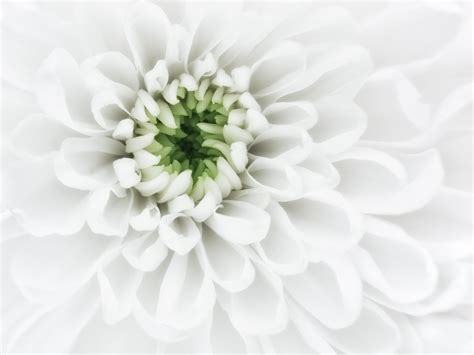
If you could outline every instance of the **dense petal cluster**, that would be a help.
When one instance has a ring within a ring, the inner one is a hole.
[[[344,3],[303,5],[132,1],[123,3],[63,3],[7,4],[3,23],[5,34],[3,131],[4,195],[2,218],[2,341],[5,352],[256,353],[368,353],[471,352],[471,172],[472,66],[467,49],[470,25],[469,6],[464,4],[354,4]]]

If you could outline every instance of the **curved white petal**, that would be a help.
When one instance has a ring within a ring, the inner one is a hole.
[[[370,303],[365,303],[359,316],[352,324],[345,328],[335,330],[335,329],[325,331],[326,339],[335,347],[344,352],[353,353],[393,353],[399,348],[401,340],[401,335],[396,323],[379,307]]]
[[[341,176],[341,182],[338,187],[339,191],[363,213],[396,215],[413,211],[428,203],[438,190],[441,184],[444,174],[438,153],[434,149],[415,154],[394,154],[390,155],[365,148],[355,148],[335,158],[334,164]]]
[[[375,218],[366,219],[367,232],[359,244],[360,249],[354,251],[355,261],[364,280],[393,300],[402,303],[415,302],[428,296],[434,291],[437,280],[437,269],[430,255],[413,239],[397,226]]]
[[[133,63],[123,54],[119,52],[107,52],[89,58],[81,64],[81,70],[84,74],[87,85],[91,90],[96,91],[114,88],[118,85],[122,85],[137,93],[139,86],[138,73]]]
[[[277,45],[268,52],[258,61],[251,67],[250,86],[250,92],[256,97],[263,96],[275,93],[288,86],[305,70],[306,64],[306,57],[302,47],[298,44],[294,42],[283,42]]]
[[[126,23],[125,32],[128,43],[132,52],[135,64],[143,76],[154,67],[158,60],[166,58],[169,38],[170,24],[166,15],[160,7],[154,4],[148,3],[140,3],[128,16]],[[154,45],[150,46],[151,41]]]
[[[35,114],[29,116],[21,121],[15,128],[11,134],[10,140],[12,145],[16,152],[35,157],[42,157],[48,154],[59,150],[62,142],[68,137],[74,137],[79,135],[77,133],[60,122],[42,114]]]
[[[138,238],[127,243],[122,250],[123,257],[129,262],[131,266],[138,270],[149,272],[155,270],[166,258],[168,254],[168,249],[158,237],[157,231],[152,231],[143,235]]]
[[[352,263],[346,259],[342,258],[335,258],[319,263],[311,263],[305,272],[298,274],[286,276],[283,282],[286,290],[295,300],[298,303],[324,325],[330,328],[343,328],[352,324],[359,316],[363,298],[362,289],[362,284],[356,269]]]
[[[126,237],[129,228],[129,223],[134,197],[133,193],[128,190],[124,190],[117,186],[116,187],[99,189],[92,192],[89,203],[87,218],[88,225],[96,233],[112,236]]]
[[[92,190],[99,187],[111,185],[117,181],[113,166],[113,161],[125,153],[124,146],[122,143],[107,137],[90,137],[88,138],[68,138],[62,142],[60,153],[56,156],[55,163],[55,170],[59,180],[64,184],[71,187],[86,190]]]
[[[255,271],[253,266],[244,249],[240,246],[230,243],[223,239],[210,229],[204,226],[203,231],[202,242],[197,245],[197,254],[201,264],[206,273],[210,275],[215,282],[224,289],[229,292],[238,292],[248,287],[253,280],[255,275]]]
[[[195,327],[203,322],[206,318],[210,316],[215,300],[215,290],[212,281],[203,271],[194,253],[190,253],[182,257],[176,253],[172,258],[160,287],[160,293],[157,308],[157,317],[176,329],[189,329]]]
[[[319,149],[327,154],[334,154],[345,151],[356,143],[367,128],[367,117],[365,112],[359,107],[351,101],[339,96],[332,96],[319,101],[315,105],[319,119],[316,125],[308,132],[318,146]]]
[[[201,230],[200,225],[196,224],[190,217],[182,213],[176,213],[174,214],[168,214],[162,217],[159,226],[158,232],[161,240],[167,247],[180,255],[184,255],[190,252],[194,248],[201,238]]]
[[[337,192],[330,190],[322,190],[307,196],[305,198],[293,201],[280,203],[286,212],[300,239],[320,251],[337,251],[346,250],[355,245],[360,239],[364,231],[361,215]]]
[[[77,233],[69,236],[62,236],[54,235],[31,239],[15,256],[11,265],[11,274],[14,281],[24,296],[34,302],[44,304],[53,304],[70,296],[86,284],[94,275],[101,259],[105,253],[113,244],[110,238],[94,235],[89,229],[85,228]]]
[[[408,63],[430,57],[437,53],[445,44],[452,40],[458,29],[461,22],[461,14],[451,11],[441,11],[434,6],[422,3],[409,6],[400,5],[392,7],[365,27],[361,34],[361,41],[371,52],[377,65],[395,65]],[[417,27],[416,31],[407,30]],[[385,41],[388,37],[391,41]],[[440,32],[440,28],[445,29]],[[421,17],[423,21],[419,22]]]
[[[310,152],[312,141],[310,137],[305,130],[295,127],[288,126],[290,127],[276,127],[266,130],[255,138],[248,148],[248,154],[251,159],[265,158],[272,159],[278,159],[290,164],[296,164],[306,159]]]
[[[245,186],[255,188],[260,188],[270,193],[272,197],[278,201],[286,201],[298,198],[303,194],[303,182],[297,171],[290,166],[286,165],[274,160],[264,158],[260,158],[252,162],[247,168],[242,176],[242,180]]]
[[[255,244],[255,249],[260,256],[271,269],[277,273],[284,275],[301,273],[307,267],[308,259],[302,243],[297,239],[297,235],[295,230],[283,208],[275,202],[271,202],[266,209],[266,212],[269,213],[271,222],[269,230],[266,237],[261,241]]]
[[[38,103],[46,114],[59,121],[63,122],[73,129],[79,132],[89,134],[96,134],[104,131],[104,129],[98,125],[93,116],[90,108],[91,94],[86,88],[78,66],[72,55],[65,51],[57,49],[53,51],[49,57],[44,62],[38,71],[36,85],[36,91]]]
[[[248,244],[262,240],[267,235],[270,224],[270,216],[262,209],[246,202],[240,201],[226,200],[222,202],[222,207],[218,208],[204,223],[218,234],[218,235],[232,243],[241,244]]]
[[[277,276],[268,270],[261,264],[255,262],[255,278],[251,285],[241,292],[233,293],[229,295],[229,303],[225,308],[234,327],[239,331],[246,334],[264,335],[279,332],[286,326],[288,319],[288,312],[281,281]]]
[[[33,161],[23,161],[9,166],[8,170],[3,175],[4,192],[3,199],[6,206],[19,216],[20,223],[23,228],[33,235],[38,236],[52,234],[68,235],[78,232],[84,226],[88,193],[70,188],[58,181],[54,173],[52,157]],[[34,183],[30,180],[34,177]]]
[[[389,217],[389,220],[401,226],[407,233],[421,243],[434,257],[437,261],[441,262],[459,259],[469,256],[471,252],[472,234],[472,203],[470,195],[453,189],[446,188],[442,188],[430,202],[421,209],[404,215]]]
[[[97,274],[97,277],[100,289],[100,296],[104,320],[108,324],[113,324],[118,322],[128,316],[131,312],[135,303],[136,291],[143,277],[143,272],[131,267],[121,255],[120,253],[112,253],[104,262]]]
[[[315,106],[308,101],[294,101],[292,102],[276,102],[269,105],[262,112],[270,124],[274,125],[295,126],[300,127],[307,130],[313,127],[318,122],[318,113],[316,110]]]

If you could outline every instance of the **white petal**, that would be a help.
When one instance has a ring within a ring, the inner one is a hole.
[[[156,177],[151,180],[139,182],[135,187],[142,195],[146,197],[154,195],[156,193],[163,191],[169,183],[170,179],[170,174],[166,172],[160,172]]]
[[[145,150],[134,151],[133,155],[139,169],[144,169],[158,164],[161,160],[160,156],[157,156]]]
[[[275,47],[262,58],[252,66],[252,71],[250,81],[250,91],[256,96],[264,96],[280,90],[285,87],[290,85],[305,68],[306,60],[302,47],[294,42],[283,42]]]
[[[140,182],[141,178],[141,174],[138,170],[138,166],[135,160],[130,158],[122,158],[114,161],[113,164],[114,170],[117,176],[120,186],[124,188],[129,188],[134,186]]]
[[[129,229],[129,220],[134,197],[130,189],[124,193],[120,188],[115,187],[113,188],[107,188],[99,189],[93,192],[90,198],[87,220],[90,227],[95,233],[124,237]]]
[[[136,92],[139,88],[138,74],[134,65],[128,58],[121,53],[117,52],[108,52],[86,59],[81,66],[81,70],[84,74],[87,85],[94,91],[113,88],[118,84],[126,87]]]
[[[231,192],[228,199],[232,200],[243,201],[264,209],[267,207],[270,202],[270,196],[267,192],[262,189],[254,188],[246,189]]]
[[[362,216],[339,194],[331,190],[323,191],[311,194],[305,198],[294,201],[280,203],[285,210],[299,237],[306,243],[319,250],[326,251],[338,251],[345,250],[355,245],[360,239],[363,233]]]
[[[28,318],[21,322],[12,335],[8,344],[3,344],[6,352],[11,353],[33,353],[37,351],[44,353],[64,353],[69,351],[75,340],[75,336],[85,327],[97,309],[97,304],[96,299],[97,295],[94,288],[86,287],[81,290],[73,296],[60,303],[55,307],[43,307],[37,312],[33,312]],[[71,323],[71,319],[76,320]]]
[[[80,75],[78,65],[70,54],[63,50],[55,50],[44,62],[38,72],[36,87],[37,99],[44,112],[53,118],[64,123],[70,127],[81,133],[94,134],[105,130],[98,125],[93,116],[90,108],[91,96],[85,86],[85,84]]]
[[[380,308],[372,304],[366,303],[355,322],[346,328],[335,330],[329,330],[325,332],[326,338],[330,343],[344,352],[349,353],[392,353],[396,351],[400,345],[401,335],[396,323]]]
[[[243,333],[250,334],[264,335],[281,331],[286,326],[288,318],[288,312],[282,286],[281,281],[277,276],[266,269],[263,265],[255,264],[255,278],[252,284],[247,288],[240,292],[230,294],[227,312],[232,323],[237,330]]]
[[[3,197],[4,203],[20,217],[21,225],[31,234],[37,236],[52,234],[72,234],[78,232],[84,224],[85,218],[87,193],[64,186],[56,177],[54,173],[53,162],[51,157],[30,162],[22,161],[10,166],[3,176],[4,192]],[[31,183],[31,176],[34,176],[35,184]]]
[[[157,228],[161,218],[161,214],[160,210],[156,204],[152,202],[148,201],[147,205],[140,210],[139,208],[139,214],[131,216],[129,221],[131,227],[138,231],[149,231],[154,230]],[[135,196],[135,200],[141,201],[141,196]]]
[[[404,213],[418,209],[427,203],[434,195],[438,189],[443,179],[443,172],[439,156],[436,151],[430,150],[416,154],[393,154],[397,160],[388,155],[375,151],[363,148],[359,148],[340,156],[345,158],[334,163],[341,176],[341,182],[337,188],[346,197],[363,213],[384,214],[397,214]]]
[[[246,130],[255,136],[260,134],[264,132],[268,128],[269,124],[265,116],[261,113],[259,109],[249,108],[246,115],[246,122],[245,126]]]
[[[403,303],[415,302],[428,296],[434,291],[437,280],[437,269],[430,255],[414,240],[407,235],[398,226],[373,218],[367,218],[367,233],[359,243],[360,249],[355,254],[355,261],[365,281],[394,301]]]
[[[441,48],[452,40],[458,29],[461,22],[460,14],[455,12],[439,11],[436,7],[421,3],[407,6],[394,6],[366,26],[361,34],[362,43],[369,48],[377,65],[395,65],[408,63],[433,56]],[[386,38],[391,38],[390,44],[386,42]],[[408,30],[417,27],[416,31]],[[418,21],[423,17],[423,22]]]
[[[106,237],[98,238],[86,228],[68,237],[56,235],[30,239],[16,255],[11,265],[12,277],[25,297],[33,301],[44,304],[53,303],[71,296],[75,292],[94,276],[101,258],[111,244],[111,239]]]
[[[138,4],[135,12],[134,10],[127,19],[125,30],[127,40],[130,46],[136,66],[143,75],[150,71],[160,59],[166,59],[167,48],[169,39],[170,25],[169,21],[166,15],[160,7],[154,4],[148,3]],[[151,41],[154,45],[150,46]]]
[[[160,203],[165,202],[174,198],[184,193],[188,190],[192,183],[191,170],[185,170],[178,174],[165,188],[162,192],[160,192],[157,198],[157,202]]]
[[[362,289],[362,284],[355,268],[351,262],[343,258],[336,258],[315,264],[311,263],[304,273],[288,276],[284,278],[284,285],[286,290],[298,303],[315,317],[319,321],[327,327],[332,328],[343,328],[352,324],[359,316],[363,298]]]
[[[437,194],[426,206],[419,210],[403,215],[391,217],[390,220],[399,225],[411,236],[415,238],[440,262],[459,259],[468,256],[471,252],[472,232],[471,195],[447,188],[442,188]],[[425,222],[430,220],[430,224]]]
[[[155,133],[148,133],[142,136],[137,136],[126,140],[125,152],[129,153],[133,153],[141,150],[149,146],[154,141]]]
[[[387,143],[410,140],[415,137],[422,130],[427,129],[431,119],[431,114],[429,106],[422,101],[422,97],[420,93],[402,72],[388,69],[378,72],[371,76],[356,96],[355,101],[366,113],[368,119],[367,130],[364,132],[363,139],[382,143]],[[379,109],[383,106],[383,110]]]
[[[168,70],[166,64],[165,60],[158,60],[152,69],[145,74],[144,79],[147,90],[150,94],[153,98],[157,93],[163,90],[168,82],[169,76]]]
[[[219,235],[225,239],[233,243],[242,244],[246,245],[263,239],[267,235],[270,224],[270,217],[266,212],[258,207],[242,201],[236,201],[226,200],[222,202],[222,207],[218,208],[214,214],[207,219],[205,223]]]
[[[184,214],[180,213],[170,214],[163,216],[159,225],[159,235],[162,241],[166,246],[180,255],[184,255],[190,252],[200,240],[201,236],[201,231],[200,226],[196,225],[192,219]]]
[[[183,212],[192,209],[194,206],[194,202],[190,196],[186,194],[183,194],[178,196],[171,200],[167,202],[168,212],[172,214],[177,213]]]
[[[300,273],[307,267],[307,256],[304,250],[304,246],[296,237],[296,232],[284,210],[276,202],[272,202],[265,210],[269,213],[271,222],[269,231],[266,237],[261,241],[255,245],[256,250],[261,257],[271,269],[277,273],[284,275]]]
[[[241,142],[236,142],[231,144],[230,149],[230,153],[232,160],[232,164],[234,165],[237,172],[243,172],[248,162],[247,149],[245,143]]]
[[[265,131],[256,137],[249,147],[249,157],[252,159],[262,158],[279,159],[289,164],[296,164],[306,159],[310,152],[312,145],[312,141],[308,134],[304,130],[294,127],[274,127]]]
[[[59,180],[66,185],[74,188],[90,190],[102,186],[110,185],[117,181],[113,166],[113,162],[119,157],[124,155],[125,151],[124,147],[122,143],[113,139],[105,137],[92,137],[88,138],[68,138],[63,141],[60,152],[55,159],[55,170]]]
[[[119,254],[110,256],[110,260],[106,260],[98,272],[97,276],[100,289],[101,302],[104,320],[108,324],[113,324],[118,322],[128,316],[132,310],[136,297],[135,293],[143,277],[143,273],[131,267],[122,256]]]
[[[202,242],[197,245],[197,254],[204,270],[211,275],[213,281],[226,290],[230,292],[237,292],[247,288],[254,279],[255,271],[244,249],[237,245],[228,242],[221,238],[210,229],[204,226],[203,231]]]
[[[203,322],[206,318],[210,316],[215,300],[215,292],[213,283],[208,276],[204,274],[195,255],[191,253],[185,256],[174,254],[161,285],[157,311],[158,318],[165,320],[167,324],[178,329],[189,329],[195,327]]]
[[[23,119],[15,128],[11,134],[10,140],[12,145],[16,152],[24,153],[31,156],[41,157],[55,151],[59,150],[61,143],[67,138],[77,136],[78,134],[60,122],[52,119],[47,116],[39,114],[35,114]],[[41,135],[37,133],[41,131]]]
[[[318,112],[319,118],[318,123],[308,132],[313,139],[326,154],[333,154],[344,151],[356,143],[364,132],[367,126],[367,118],[365,112],[352,102],[344,98],[336,96],[327,98],[318,102],[315,106]]]
[[[112,134],[112,137],[116,139],[125,141],[128,139],[132,138],[134,134],[134,122],[131,118],[127,118],[120,121],[115,129]]]
[[[160,112],[160,110],[157,103],[153,98],[147,91],[143,90],[138,90],[138,95],[145,107],[150,113],[152,116],[157,117]]]
[[[303,189],[302,180],[295,170],[291,167],[273,160],[261,158],[252,162],[247,168],[242,177],[242,182],[250,187],[255,187],[264,189],[272,195],[272,197],[279,201],[285,201],[292,200],[301,196]]]
[[[270,124],[275,125],[286,125],[297,126],[307,130],[314,126],[318,119],[318,114],[314,105],[307,101],[296,101],[292,102],[276,102],[269,105],[262,112]]]
[[[472,322],[443,314],[438,315],[432,315],[425,317],[415,318],[414,322],[414,326],[421,338],[424,345],[424,351],[434,353],[463,353],[467,354],[471,352],[473,347],[472,332]]]
[[[123,257],[129,262],[131,266],[138,270],[149,272],[154,270],[164,261],[168,254],[168,249],[158,237],[157,239],[158,234],[154,230],[126,244],[122,250]]]

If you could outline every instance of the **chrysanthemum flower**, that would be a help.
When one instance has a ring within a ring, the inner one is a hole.
[[[345,353],[470,352],[471,205],[469,169],[472,71],[469,54],[469,7],[465,4],[308,4],[301,6],[282,4],[195,3],[137,1],[121,3],[71,3],[5,4],[3,27],[4,182],[2,305],[2,338],[5,352],[260,353]]]

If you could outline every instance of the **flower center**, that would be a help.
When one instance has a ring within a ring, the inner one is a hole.
[[[211,194],[216,205],[233,190],[239,190],[242,186],[239,175],[244,171],[248,162],[247,147],[254,139],[254,135],[266,125],[266,120],[260,112],[258,104],[242,85],[242,80],[237,84],[233,83],[233,79],[221,70],[215,76],[198,81],[188,74],[183,74],[177,79],[163,84],[156,79],[145,77],[145,81],[148,91],[140,90],[135,105],[130,113],[131,117],[121,121],[113,133],[113,137],[125,141],[125,151],[130,155],[114,162],[114,168],[121,186],[125,188],[134,188],[144,197],[155,197],[158,204],[169,202],[177,198],[192,200],[192,204],[198,204],[207,195]],[[239,75],[247,71],[240,69]]]
[[[163,149],[155,153],[161,157],[160,164],[171,167],[172,171],[180,172],[187,169],[191,169],[194,184],[200,176],[208,176],[215,178],[218,172],[216,164],[218,158],[222,157],[226,159],[230,152],[230,148],[226,142],[223,133],[224,127],[228,120],[228,112],[221,103],[212,102],[212,98],[217,93],[213,90],[208,90],[202,99],[196,98],[196,92],[188,92],[184,89],[178,93],[179,102],[170,107],[176,122],[176,128],[170,128],[159,122],[155,124],[159,130],[154,140],[167,149],[163,155]]]

